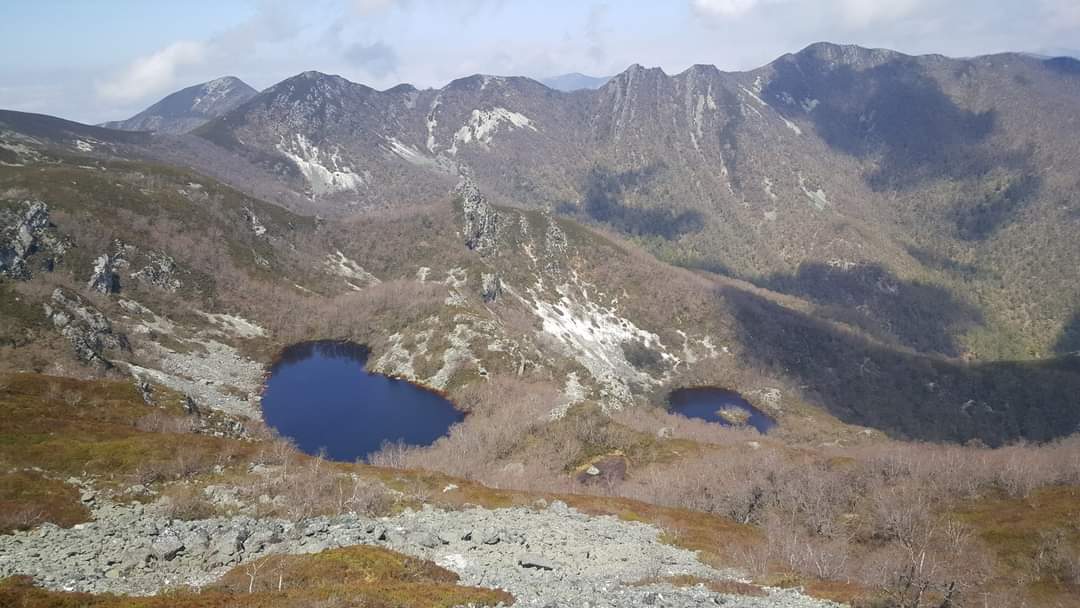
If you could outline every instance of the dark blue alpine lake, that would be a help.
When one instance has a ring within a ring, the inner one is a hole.
[[[717,423],[727,426],[733,426],[732,422],[720,413],[725,410],[747,418],[745,424],[753,427],[763,434],[776,425],[775,420],[753,406],[737,392],[719,388],[705,387],[680,389],[673,391],[669,397],[670,411],[690,418],[695,418]]]
[[[285,350],[271,369],[262,397],[262,408],[265,421],[283,436],[291,439],[306,453],[315,454],[324,449],[328,458],[340,461],[365,459],[387,442],[403,442],[410,445],[429,445],[446,434],[451,426],[463,419],[463,414],[454,408],[451,402],[437,394],[405,381],[367,372],[365,367],[368,351],[362,346],[340,342],[311,342],[295,345]]]

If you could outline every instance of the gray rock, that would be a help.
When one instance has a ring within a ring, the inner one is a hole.
[[[115,333],[107,317],[94,307],[84,302],[78,295],[66,293],[63,289],[58,288],[53,291],[50,303],[44,305],[46,316],[52,323],[70,342],[77,357],[84,362],[110,368],[111,364],[102,353],[108,349],[129,350],[127,338],[123,334]]]
[[[40,250],[45,250],[48,256],[42,265],[47,269],[51,269],[53,255],[61,255],[66,248],[66,244],[49,234],[49,214],[47,205],[40,201],[24,201],[22,210],[0,211],[0,275],[18,279],[26,279],[30,277],[30,257]]]
[[[500,224],[500,217],[498,212],[488,203],[475,184],[469,177],[464,177],[457,187],[456,193],[461,199],[464,218],[464,226],[463,230],[466,246],[483,257],[493,254],[497,247]]]
[[[557,564],[551,560],[545,558],[541,556],[533,554],[523,554],[517,561],[518,565],[525,568],[551,571],[557,569]]]
[[[139,270],[130,275],[143,283],[170,292],[175,292],[181,288],[183,284],[178,277],[178,268],[174,259],[163,252],[150,252],[147,256],[148,262]]]
[[[412,536],[413,541],[419,546],[427,548],[435,548],[440,546],[445,543],[435,534],[428,532],[421,532]]]
[[[502,293],[502,284],[501,279],[498,273],[481,273],[481,297],[486,302],[496,302]]]
[[[185,549],[183,542],[176,536],[170,535],[158,537],[151,545],[151,550],[157,559],[165,561],[170,561],[176,557],[179,553]]]
[[[91,276],[87,284],[88,288],[103,294],[108,294],[117,293],[120,289],[119,276],[117,270],[118,257],[108,254],[103,254],[94,260],[94,267]]]
[[[245,553],[257,553],[262,551],[271,545],[281,543],[282,539],[278,530],[274,528],[260,528],[253,532],[248,538],[243,541],[243,549]]]

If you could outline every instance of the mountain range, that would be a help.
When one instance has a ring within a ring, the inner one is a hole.
[[[668,264],[758,288],[810,320],[849,329],[879,352],[915,360],[980,363],[1036,361],[1076,352],[1080,313],[1080,239],[1074,238],[1080,225],[1080,124],[1075,109],[1080,96],[1080,60],[1008,54],[962,59],[820,43],[748,72],[726,72],[700,64],[675,75],[635,65],[594,89],[563,92],[526,78],[473,75],[427,91],[404,84],[382,91],[320,72],[304,72],[257,93],[229,77],[179,91],[124,124],[141,130],[131,133],[12,112],[0,113],[7,134],[6,162],[19,165],[18,149],[43,145],[95,156],[184,167],[302,215],[343,220],[426,207],[466,176],[493,205],[565,217],[639,247]],[[788,378],[821,380],[813,344],[794,349],[762,327],[738,338],[759,363]],[[741,314],[736,297],[723,313],[731,320]],[[156,135],[142,129],[157,123]]]
[[[728,73],[701,64],[676,75],[635,65],[595,90],[561,92],[525,78],[478,76],[459,79],[436,91],[402,85],[381,92],[331,75],[308,71],[270,87],[176,142],[156,146],[155,157],[185,164],[294,209],[336,215],[430,199],[446,191],[463,171],[471,174],[494,202],[553,210],[625,234],[668,262],[722,273],[811,297],[826,314],[857,309],[854,321],[880,337],[920,351],[985,358],[1021,358],[1058,352],[1080,294],[1068,261],[1080,259],[1076,204],[1080,130],[1075,114],[1080,62],[1067,58],[1041,59],[1015,53],[956,60],[822,43],[748,72]],[[900,283],[916,286],[917,300],[884,310],[880,295]],[[1033,251],[1062,263],[1037,263]]]

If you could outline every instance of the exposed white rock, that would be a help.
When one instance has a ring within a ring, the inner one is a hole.
[[[429,165],[433,163],[432,159],[426,156],[414,148],[393,137],[387,137],[386,141],[390,152],[409,163],[421,166]]]
[[[560,298],[555,302],[548,302],[533,290],[534,300],[526,302],[541,320],[543,331],[562,345],[571,356],[587,370],[600,387],[602,406],[606,409],[618,409],[633,402],[632,384],[653,385],[661,381],[634,367],[627,359],[623,347],[625,343],[638,343],[657,352],[660,358],[669,363],[677,363],[678,359],[669,354],[657,335],[637,327],[633,322],[620,316],[614,306],[604,307],[589,299],[586,290],[566,284],[557,288]]]
[[[586,389],[581,383],[577,372],[570,372],[567,376],[563,391],[564,400],[551,411],[551,419],[556,420],[562,418],[572,406],[585,400],[587,394]]]
[[[824,191],[819,188],[812,191],[807,187],[805,178],[800,171],[797,176],[800,188],[804,194],[809,200],[814,208],[818,210],[822,210],[831,205]]]
[[[498,107],[487,110],[473,110],[470,117],[462,127],[455,133],[452,146],[448,151],[451,155],[457,153],[459,144],[467,144],[474,141],[484,145],[490,145],[495,134],[502,128],[509,130],[522,129],[537,130],[531,119],[522,114]]]
[[[763,107],[767,107],[768,105],[764,100],[752,91],[744,87],[740,86],[739,88],[746,94]]]
[[[138,378],[151,381],[192,397],[200,407],[204,406],[233,415],[251,418],[258,418],[257,404],[259,389],[263,376],[263,365],[244,357],[234,348],[213,340],[198,341],[200,348],[181,353],[151,342],[154,353],[160,358],[160,370],[127,363],[129,373]]]
[[[268,334],[265,329],[253,322],[235,315],[215,313],[209,313],[198,311],[196,312],[218,328],[220,333],[224,333],[235,337],[248,338],[264,337]]]
[[[358,290],[359,288],[350,281],[357,281],[364,287],[378,284],[382,281],[367,271],[357,263],[343,254],[340,250],[336,250],[334,254],[327,254],[325,264],[327,268],[331,273],[349,280],[349,284]]]
[[[313,195],[320,196],[351,190],[357,190],[363,183],[363,178],[350,167],[344,165],[337,149],[328,153],[308,141],[304,134],[297,134],[289,141],[283,137],[277,147],[279,151],[295,163],[308,182]]]
[[[464,367],[471,365],[477,367],[481,376],[486,376],[487,372],[471,350],[471,342],[482,336],[465,323],[457,323],[447,337],[449,344],[442,356],[443,364],[436,374],[427,380],[426,384],[437,389],[445,389],[455,373]]]

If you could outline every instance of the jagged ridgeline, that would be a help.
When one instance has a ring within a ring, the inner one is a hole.
[[[1075,133],[1074,109],[1080,81],[1068,60],[1044,60],[1014,53],[959,60],[819,43],[749,72],[728,73],[701,64],[675,75],[635,65],[594,90],[555,91],[529,79],[471,76],[432,91],[402,85],[383,91],[317,72],[299,74],[246,99],[179,139],[157,138],[141,153],[187,164],[261,197],[329,216],[439,200],[465,168],[494,203],[547,209],[620,232],[670,263],[722,273],[812,300],[818,312],[919,352],[990,359],[1026,359],[1053,353],[1080,298],[1074,267],[1078,256]],[[1061,262],[1038,264],[1040,254]]]

